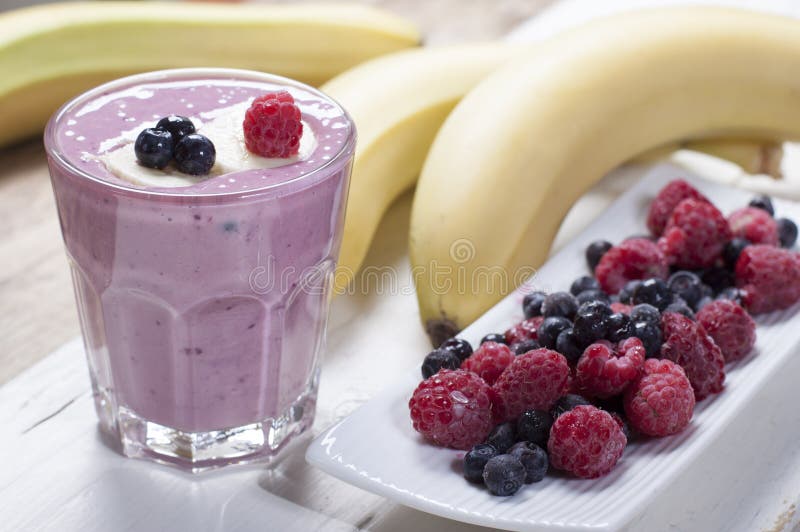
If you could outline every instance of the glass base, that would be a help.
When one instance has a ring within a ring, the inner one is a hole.
[[[280,416],[266,419],[243,426],[205,432],[186,432],[149,421],[124,406],[116,409],[116,421],[110,408],[109,395],[102,391],[94,397],[101,426],[107,432],[111,432],[121,445],[121,450],[124,455],[176,466],[195,473],[228,465],[270,461],[293,439],[312,425],[314,417],[316,394],[303,395]]]

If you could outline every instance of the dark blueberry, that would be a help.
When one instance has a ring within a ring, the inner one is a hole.
[[[589,270],[593,272],[604,254],[613,247],[609,241],[599,240],[591,243],[586,249],[585,254]]]
[[[579,344],[586,346],[599,339],[605,338],[608,331],[608,319],[613,312],[608,304],[598,301],[594,301],[582,304],[576,313],[573,328],[573,333]]]
[[[461,362],[460,358],[452,351],[443,349],[437,349],[427,354],[424,360],[421,368],[423,378],[426,379],[437,373],[442,369],[459,369]]]
[[[740,304],[742,303],[742,294],[741,290],[735,287],[730,287],[723,290],[717,295],[716,300],[730,300]]]
[[[664,312],[668,312],[677,313],[681,314],[690,319],[695,320],[695,314],[687,303],[687,302],[682,299],[678,298],[666,308]]]
[[[626,304],[633,304],[633,294],[636,289],[643,282],[640,280],[632,280],[627,282],[618,294],[619,302]]]
[[[186,136],[197,132],[194,125],[189,118],[177,115],[170,115],[159,120],[156,126],[156,129],[169,132],[172,136],[176,143]]]
[[[589,345],[579,342],[574,333],[573,329],[569,328],[561,332],[558,337],[556,343],[555,350],[562,354],[567,360],[570,365],[575,365],[580,358],[584,350],[584,345]]]
[[[548,456],[545,450],[537,444],[527,441],[522,441],[517,443],[510,449],[509,454],[519,459],[525,468],[526,472],[525,483],[528,484],[541,481],[545,476],[549,467],[549,461]]]
[[[134,145],[135,156],[141,165],[149,168],[162,169],[166,167],[172,159],[174,142],[171,133],[154,129],[144,129],[138,136]]]
[[[682,270],[676,272],[671,275],[667,283],[668,287],[674,295],[678,296],[690,305],[694,304],[703,296],[700,277],[689,271]]]
[[[536,340],[527,340],[520,342],[516,343],[510,346],[515,355],[521,355],[530,351],[535,350],[541,348],[540,343]]]
[[[662,343],[662,337],[660,325],[656,325],[646,322],[633,322],[633,335],[641,340],[645,349],[647,358],[658,357]]]
[[[538,336],[538,340],[541,345],[549,349],[555,349],[557,339],[560,333],[572,326],[572,322],[566,318],[558,316],[545,318],[537,332]]]
[[[770,197],[766,195],[758,195],[749,201],[749,206],[761,209],[767,212],[772,216],[774,216],[774,208]]]
[[[516,427],[512,422],[505,422],[495,426],[487,437],[485,443],[492,445],[501,454],[506,452],[517,440]]]
[[[781,246],[785,248],[792,248],[796,243],[798,236],[798,227],[793,221],[787,218],[780,218],[775,221],[777,222],[779,238]]]
[[[600,286],[598,282],[594,277],[590,276],[582,276],[573,281],[570,288],[570,293],[576,296],[582,292],[589,290],[599,290]]]
[[[702,295],[704,297],[713,297],[714,293],[713,289],[708,285],[704,283],[701,285]]]
[[[488,342],[493,342],[503,344],[505,344],[505,335],[501,333],[489,333],[482,338],[480,343],[482,344]]]
[[[584,405],[592,405],[585,397],[575,394],[566,394],[556,401],[550,412],[553,418],[556,419],[562,414],[571,410],[577,406]]]
[[[632,336],[633,332],[632,323],[629,316],[623,313],[613,313],[608,319],[608,330],[607,339],[612,342],[619,342]]]
[[[573,318],[578,307],[578,303],[576,299],[572,294],[565,292],[555,292],[546,297],[542,305],[542,312],[543,316],[548,317],[559,316],[571,319]]]
[[[542,315],[542,305],[546,297],[545,292],[537,291],[525,295],[523,299],[523,311],[526,318],[538,316]]]
[[[712,302],[713,298],[708,296],[704,296],[695,306],[694,308],[695,312],[697,312],[703,308],[706,305]]]
[[[661,319],[660,312],[654,306],[647,304],[641,304],[633,307],[630,313],[630,318],[632,322],[646,322],[660,327]]]
[[[644,281],[636,288],[633,294],[633,300],[634,304],[649,304],[661,311],[665,309],[670,303],[672,299],[672,294],[666,283],[662,279],[652,278]]]
[[[461,361],[463,361],[473,354],[473,349],[470,343],[465,340],[457,338],[450,338],[441,344],[438,348],[450,351],[456,354]]]
[[[722,256],[726,266],[730,270],[734,270],[737,261],[743,249],[751,244],[747,239],[737,237],[727,242],[723,250]]]
[[[186,136],[176,144],[174,152],[175,163],[179,171],[191,175],[207,175],[215,163],[216,153],[213,143],[205,136],[198,134],[191,134]]]
[[[483,475],[484,483],[492,494],[500,496],[509,496],[514,494],[520,489],[526,478],[527,472],[524,466],[518,458],[507,454],[501,454],[490,459],[486,464],[484,468]]]
[[[734,284],[734,277],[732,273],[725,268],[718,267],[714,267],[702,272],[701,277],[704,283],[708,284],[716,294]]]
[[[469,451],[465,454],[463,468],[464,466],[464,477],[471,482],[483,482],[483,473],[486,463],[492,458],[498,455],[497,451],[493,446],[483,443],[476,445]]]
[[[532,442],[538,445],[546,446],[549,436],[550,429],[553,423],[553,418],[549,412],[541,410],[529,410],[522,413],[517,421],[517,436],[519,440]]]
[[[597,289],[589,289],[591,290],[586,290],[580,293],[575,297],[580,305],[592,301],[600,301],[608,304],[612,301],[607,294],[601,290]]]

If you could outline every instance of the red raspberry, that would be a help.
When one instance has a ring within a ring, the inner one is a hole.
[[[494,407],[496,418],[502,421],[514,420],[523,412],[530,409],[549,410],[555,402],[567,389],[570,370],[567,360],[558,352],[542,348],[517,356],[503,372],[492,387],[494,392]]]
[[[497,379],[503,371],[514,359],[514,355],[507,345],[494,342],[484,342],[474,353],[462,362],[461,368],[473,372],[482,378],[487,384],[492,385]]]
[[[508,345],[513,345],[528,340],[534,340],[538,339],[538,329],[544,319],[541,315],[524,320],[505,331],[505,340]]]
[[[443,369],[418,385],[409,402],[410,413],[414,429],[434,444],[456,449],[467,450],[484,440],[493,426],[490,394],[491,388],[480,377],[466,370],[451,370]]]
[[[630,382],[636,379],[640,375],[646,356],[644,347],[640,339],[633,337],[622,341],[616,346],[606,341],[597,342],[587,347],[576,366],[576,376],[578,383],[578,388],[586,395],[599,398],[607,398],[620,394]]]
[[[747,207],[736,210],[728,216],[728,221],[733,237],[738,237],[746,239],[754,244],[766,244],[776,246],[779,244],[778,226],[773,217],[763,209],[751,207]]]
[[[615,313],[620,313],[624,314],[629,315],[633,307],[627,304],[619,302],[613,302],[610,306],[611,310]]]
[[[664,436],[680,432],[687,426],[692,417],[695,404],[695,398],[692,387],[684,371],[680,366],[669,360],[649,359],[644,363],[644,374],[627,388],[624,398],[624,407],[628,420],[635,429],[644,434],[652,436]]]
[[[725,244],[731,237],[730,229],[727,221],[720,211],[709,202],[692,199],[687,199],[680,202],[673,211],[662,236],[658,242],[658,246],[663,252],[670,264],[682,268],[704,268],[712,266],[720,256]]]
[[[647,220],[647,225],[649,229],[654,236],[661,236],[672,212],[677,205],[684,199],[694,199],[704,201],[709,201],[705,197],[691,185],[682,179],[678,179],[672,181],[663,188],[661,190],[650,205]]]
[[[628,281],[651,278],[655,277],[665,279],[669,273],[669,268],[665,256],[654,242],[644,238],[631,238],[613,247],[603,255],[595,270],[595,275],[603,290],[608,293],[618,293]]]
[[[725,375],[724,370],[724,358],[720,349],[701,325],[678,313],[667,312],[662,315],[662,332],[663,342],[660,353],[662,358],[670,360],[680,365],[685,372],[694,390],[696,400],[700,400],[711,394],[722,392]]]
[[[627,440],[620,426],[609,413],[590,405],[580,405],[561,415],[556,419],[551,429],[548,445],[550,463],[556,468],[570,472],[581,478],[597,478],[610,472],[624,452]]]
[[[248,150],[257,155],[273,158],[288,158],[298,153],[300,139],[303,133],[303,127],[301,121],[301,113],[290,93],[286,91],[279,91],[265,94],[256,98],[246,112],[243,124],[245,144]]]
[[[744,290],[744,304],[750,313],[760,313],[787,308],[800,300],[800,260],[796,254],[784,249],[763,245],[753,245],[745,248],[741,253],[735,267],[736,283],[738,287]]]
[[[756,338],[756,324],[750,316],[738,303],[728,300],[717,300],[703,306],[696,316],[697,320],[720,348],[727,363],[741,358],[748,354],[754,346]]]

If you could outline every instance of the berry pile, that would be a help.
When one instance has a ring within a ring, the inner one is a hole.
[[[521,301],[525,319],[502,333],[487,334],[475,350],[463,339],[450,339],[426,356],[422,366],[423,379],[409,403],[414,428],[432,443],[466,451],[462,469],[468,481],[484,484],[491,493],[508,497],[525,485],[542,480],[550,467],[584,478],[600,477],[613,469],[632,437],[663,437],[683,431],[691,421],[696,401],[723,391],[726,363],[746,357],[755,344],[756,326],[750,314],[785,308],[800,300],[800,256],[793,250],[798,228],[788,218],[775,219],[771,199],[761,195],[726,218],[709,200],[685,181],[677,180],[666,186],[652,202],[646,223],[654,238],[632,237],[616,245],[601,240],[588,245],[585,256],[592,275],[576,278],[568,292],[530,292]]]
[[[196,128],[190,119],[182,116],[170,115],[159,120],[155,128],[147,128],[140,132],[134,144],[134,151],[139,164],[146,167],[156,169],[165,169],[169,163],[174,161],[175,166],[180,172],[192,175],[207,175],[215,163],[216,157],[216,150],[213,143],[206,137],[196,133]]]

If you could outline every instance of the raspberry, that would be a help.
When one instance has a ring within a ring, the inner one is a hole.
[[[535,409],[547,411],[567,389],[570,370],[566,358],[557,352],[542,348],[517,356],[503,372],[492,387],[494,392],[494,407],[496,418],[502,421],[513,420],[527,410]]]
[[[505,339],[505,343],[509,345],[520,343],[527,340],[534,340],[538,339],[538,329],[544,319],[541,315],[535,317],[529,318],[513,326],[504,333]]]
[[[410,413],[414,429],[435,444],[456,449],[467,450],[474,445],[483,441],[493,426],[490,394],[492,389],[480,377],[466,370],[444,370],[418,384],[409,402]]]
[[[487,342],[480,345],[476,351],[461,364],[461,369],[470,371],[481,377],[487,384],[492,385],[497,379],[503,371],[514,359],[514,355],[511,350],[507,345],[494,342]]]
[[[728,221],[733,237],[743,238],[754,244],[766,244],[775,246],[779,245],[778,227],[776,222],[768,212],[760,208],[750,207],[747,207],[736,210],[728,216]]]
[[[628,420],[637,431],[650,436],[664,436],[680,432],[687,426],[692,417],[695,404],[695,398],[691,384],[684,371],[680,366],[669,360],[648,359],[644,365],[643,375],[627,388],[624,398],[624,407]]]
[[[595,343],[586,348],[576,367],[576,374],[578,386],[586,395],[599,398],[607,398],[621,393],[630,382],[634,380],[640,375],[645,359],[645,350],[641,341],[634,337],[624,340],[615,346],[609,342],[603,341]]]
[[[245,143],[248,150],[257,155],[273,158],[286,158],[298,154],[300,139],[303,133],[303,126],[301,122],[301,113],[292,96],[286,91],[279,91],[265,94],[256,98],[246,112],[243,125]]]
[[[661,322],[663,341],[660,352],[662,358],[670,360],[680,365],[685,372],[694,390],[696,400],[700,400],[713,393],[718,393],[722,390],[725,376],[724,369],[724,359],[720,349],[701,325],[680,314],[674,313],[664,313]]]
[[[673,211],[668,221],[662,237],[658,240],[658,246],[663,252],[670,264],[682,268],[704,268],[712,266],[720,256],[726,243],[731,237],[730,229],[727,221],[720,211],[714,206],[706,201],[691,199],[685,199],[678,204]]]
[[[608,293],[617,293],[631,280],[654,278],[660,278],[665,279],[669,273],[666,257],[654,242],[644,238],[631,238],[612,248],[603,255],[595,270],[596,277],[603,290]]]
[[[549,458],[552,465],[556,468],[570,472],[581,478],[597,478],[610,472],[624,452],[627,441],[622,429],[610,414],[593,406],[580,405],[558,417],[552,427],[548,443]]]
[[[670,182],[661,190],[651,204],[649,210],[647,218],[647,226],[653,235],[657,236],[661,236],[668,221],[670,216],[677,205],[684,199],[692,199],[704,201],[708,201],[705,197],[691,185],[683,180],[679,179]]]
[[[761,313],[786,308],[792,305],[800,299],[800,260],[796,254],[787,250],[765,245],[753,245],[745,248],[741,253],[735,267],[736,282],[737,286],[744,291],[744,304],[750,313]]]
[[[755,344],[756,336],[756,324],[750,316],[740,305],[733,301],[720,299],[706,305],[697,313],[696,320],[704,327],[706,331],[714,340],[721,350],[726,362],[737,360],[748,354]]]

